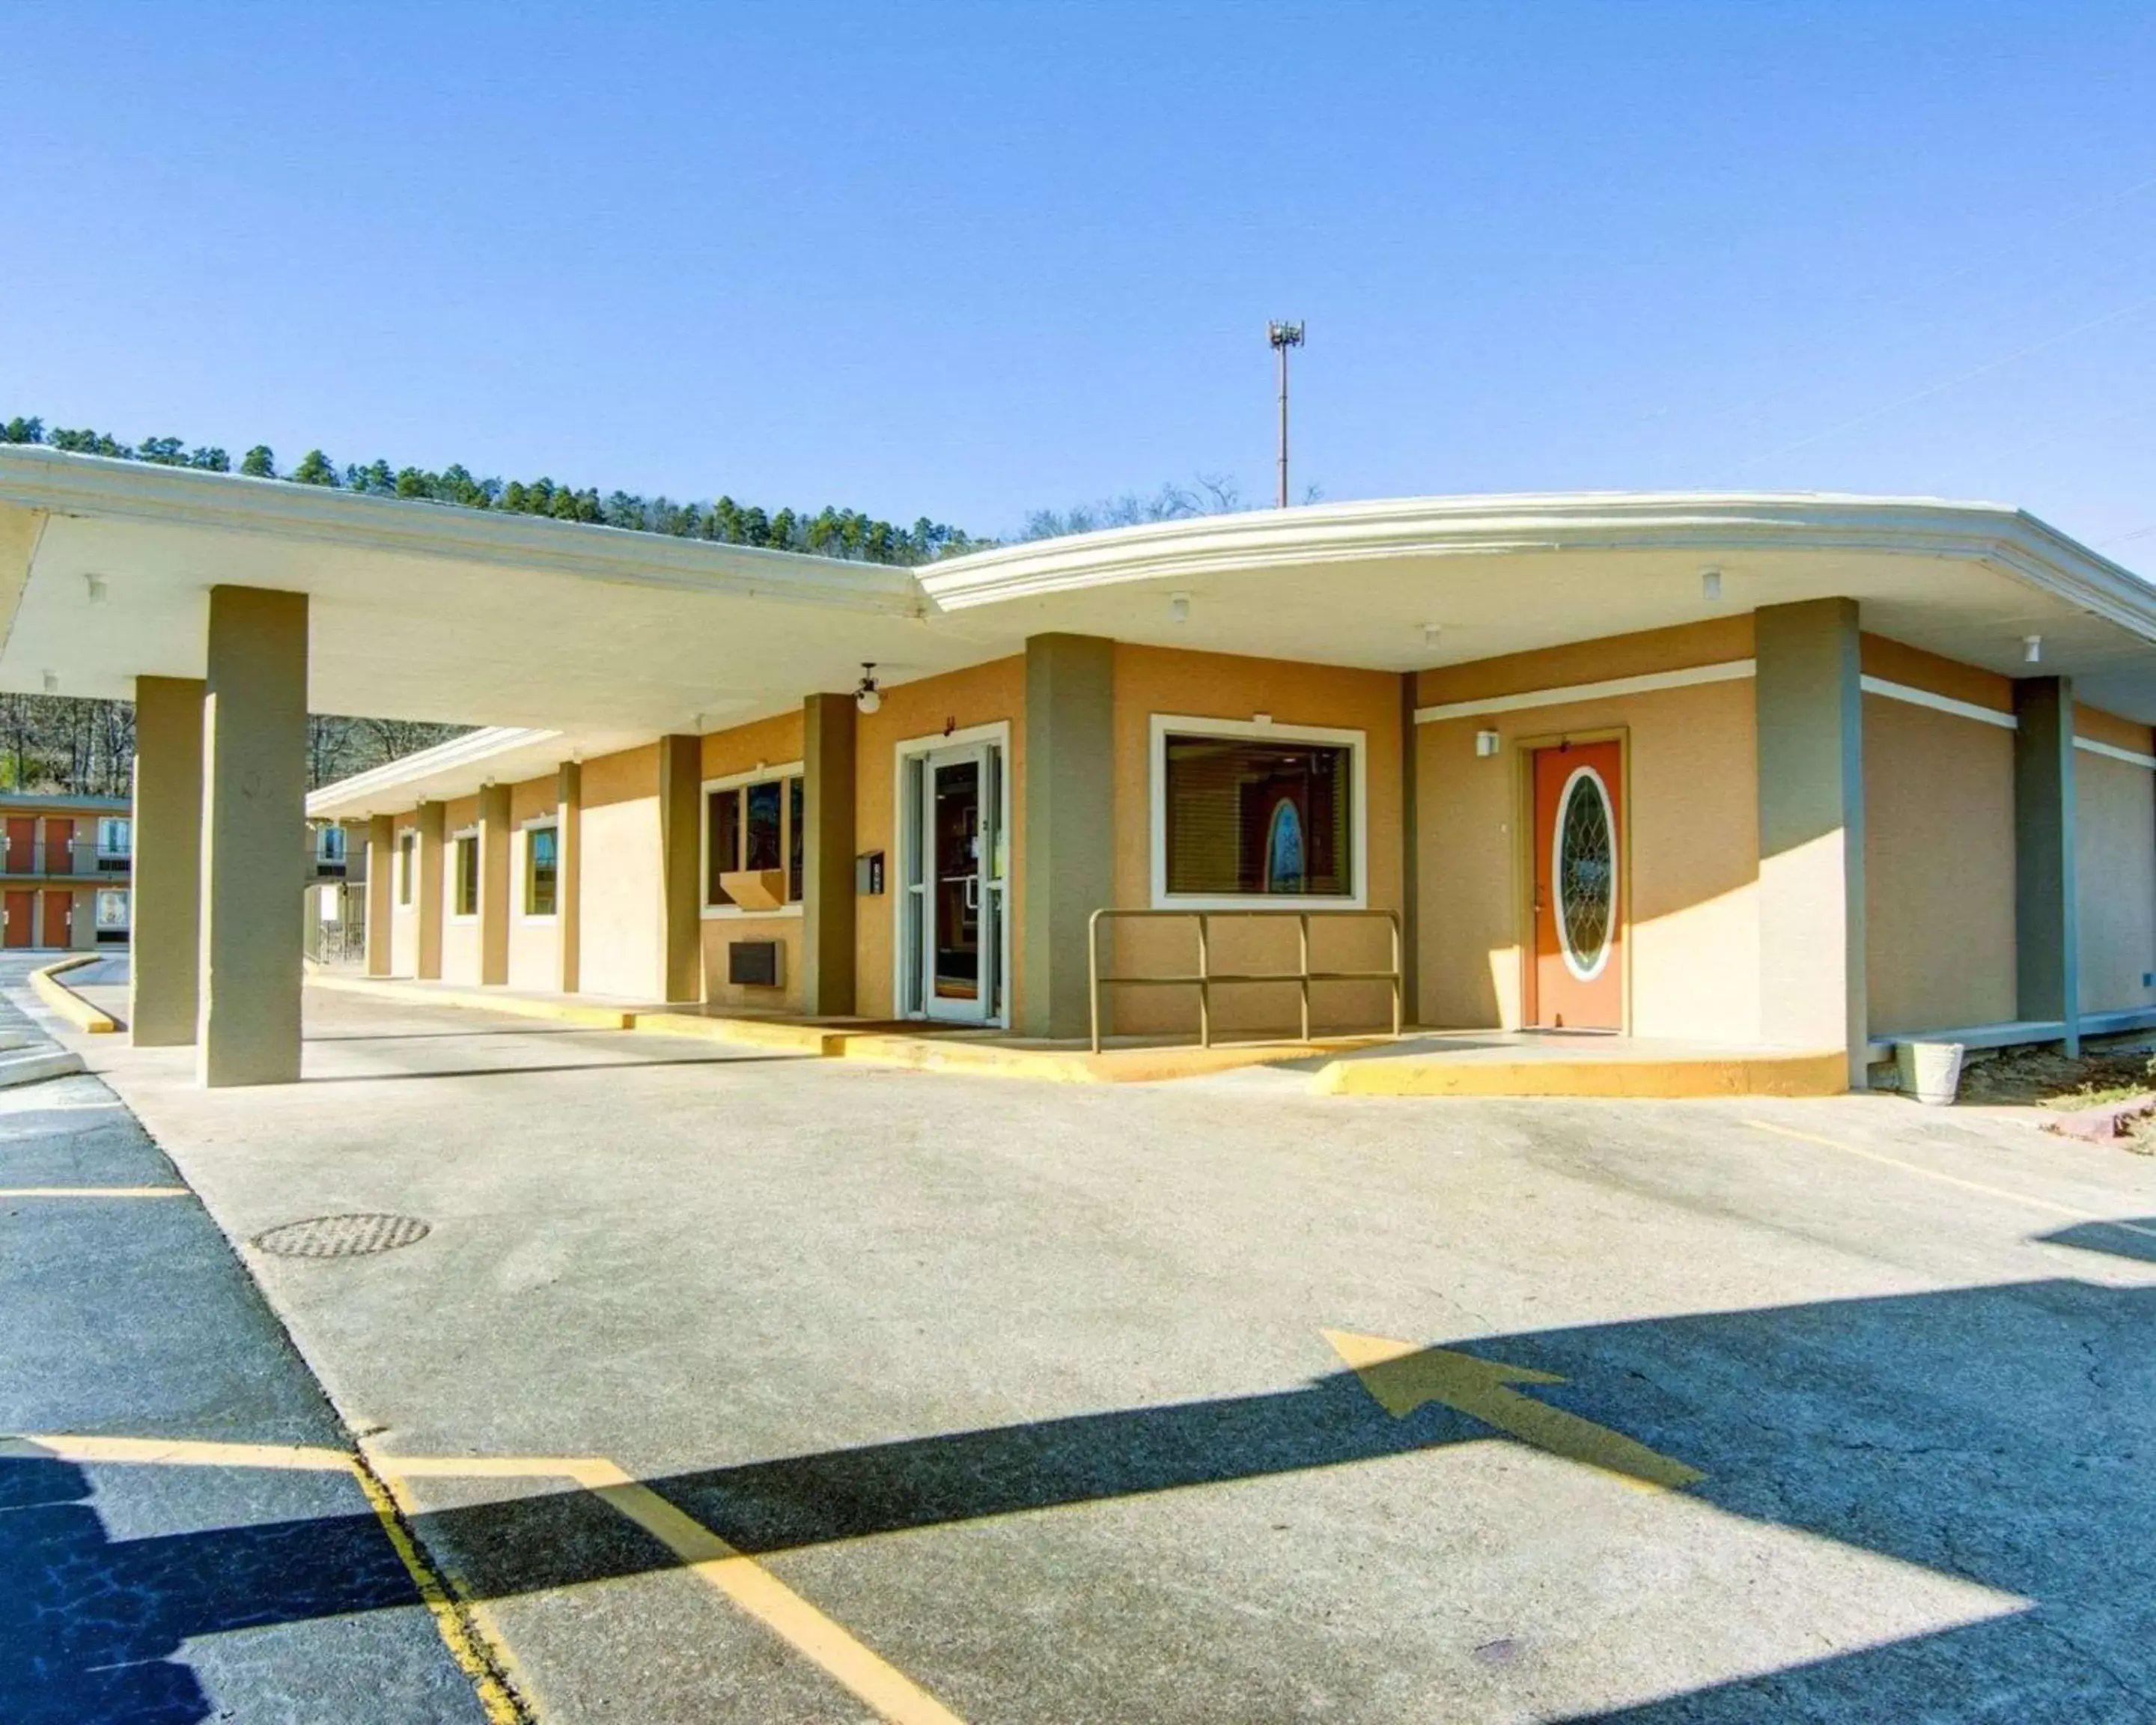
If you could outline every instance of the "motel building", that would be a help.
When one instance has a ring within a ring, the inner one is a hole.
[[[1568,495],[1406,499],[1209,516],[1011,547],[914,569],[821,559],[19,448],[0,452],[0,685],[137,701],[130,1029],[138,1044],[190,1045],[208,1085],[290,1081],[300,1076],[305,822],[343,823],[367,860],[364,969],[375,978],[1085,1050],[1098,993],[1108,1048],[1375,1032],[1374,1065],[1500,1042],[1789,1058],[1825,1090],[1859,1085],[1897,1039],[2056,1042],[2156,1022],[2156,589],[2038,520],[1999,505],[1820,495]],[[480,726],[442,747],[307,795],[303,741],[310,710]]]

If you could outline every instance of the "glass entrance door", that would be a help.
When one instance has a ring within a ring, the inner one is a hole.
[[[931,752],[922,763],[917,842],[923,913],[919,918],[918,1009],[933,1019],[987,1024],[1000,1017],[1004,886],[999,832],[1001,751],[993,743],[977,743]]]

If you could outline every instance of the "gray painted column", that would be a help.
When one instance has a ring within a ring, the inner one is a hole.
[[[439,800],[418,803],[416,814],[418,878],[414,888],[414,910],[418,918],[414,972],[418,979],[439,979],[442,977],[446,828],[446,805]]]
[[[1401,677],[1401,824],[1402,845],[1401,930],[1403,1026],[1420,1024],[1419,944],[1419,726],[1415,719],[1419,675],[1410,671]]]
[[[511,895],[516,888],[511,878],[511,792],[507,785],[487,784],[478,796],[480,980],[482,985],[506,985],[508,979],[509,933]]]
[[[670,734],[660,739],[659,809],[662,875],[661,973],[668,1004],[695,1003],[702,999],[701,845],[701,739],[696,735]]]
[[[581,763],[571,762],[561,763],[557,770],[557,987],[563,993],[577,993],[580,984],[581,901]]]
[[[365,973],[370,977],[388,977],[393,968],[395,846],[393,819],[388,815],[372,816],[366,824],[366,879]]]
[[[855,842],[856,735],[855,702],[849,694],[818,694],[806,697],[803,717],[804,801],[803,970],[803,1009],[811,1015],[850,1015],[856,1010],[855,845]]]
[[[144,676],[136,679],[136,746],[133,791],[129,1028],[136,1046],[184,1046],[195,1042],[199,999],[204,683],[199,680]]]
[[[2013,685],[2017,728],[2015,742],[2016,1012],[2020,1019],[2062,1022],[2067,1054],[2079,1054],[2079,957],[2073,695],[2071,678],[2048,676],[2017,680]]]
[[[1087,942],[1091,913],[1114,903],[1113,753],[1114,643],[1108,639],[1060,634],[1030,637],[1026,644],[1024,822],[1020,834],[1022,991],[1016,1003],[1018,1027],[1026,1035],[1069,1040],[1086,1035],[1089,1024]]]
[[[213,1087],[295,1081],[300,1076],[304,907],[302,901],[307,733],[308,601],[305,594],[219,584],[211,589],[204,705],[201,1005],[198,1032],[198,1072],[203,1084]]]
[[[1854,599],[1835,598],[1760,608],[1754,615],[1758,812],[1761,1036],[1768,1043],[1796,1048],[1845,1048],[1852,1088],[1865,1086],[1868,1034],[1859,609]]]

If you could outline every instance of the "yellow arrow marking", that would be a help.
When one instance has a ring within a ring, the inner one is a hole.
[[[1373,1399],[1397,1420],[1436,1401],[1545,1450],[1659,1488],[1679,1490],[1707,1477],[1702,1471],[1650,1449],[1627,1436],[1510,1389],[1512,1384],[1558,1384],[1566,1380],[1555,1374],[1409,1342],[1328,1329],[1322,1332],[1337,1354],[1355,1373]]]

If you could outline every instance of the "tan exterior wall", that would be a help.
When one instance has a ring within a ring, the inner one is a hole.
[[[2145,755],[2156,752],[2156,735],[2148,726],[2138,724],[2101,709],[2078,704],[2075,707],[2075,735]]]
[[[514,990],[552,992],[558,987],[559,916],[531,916],[525,911],[527,860],[526,822],[555,813],[558,800],[558,779],[552,773],[511,787],[511,897],[509,922],[508,986]]]
[[[658,798],[658,747],[654,744],[587,762],[583,766],[583,864],[580,883],[582,988],[588,993],[644,1001],[657,1000],[664,994],[661,942],[661,860]]]
[[[2156,969],[2156,773],[2138,766],[2082,751],[2075,752],[2081,1009],[2090,1013],[2156,1004],[2156,991],[2142,986],[2142,976]],[[2140,730],[2139,744],[2121,742],[2117,745],[2148,752],[2147,727]],[[2079,734],[2093,735],[2076,715]]]
[[[893,1011],[893,947],[895,919],[899,906],[894,803],[897,745],[905,741],[1001,721],[1010,725],[1010,752],[1006,764],[1012,811],[1009,886],[1014,924],[1024,915],[1020,867],[1024,785],[1024,659],[1020,655],[885,690],[880,711],[860,716],[857,730],[856,849],[862,853],[881,850],[886,859],[886,891],[881,897],[859,901],[857,926],[857,1008],[862,1016],[886,1017]],[[1013,942],[1014,993],[1023,988],[1022,958]]]
[[[2015,709],[2011,680],[2000,675],[1938,655],[1884,637],[1866,634],[1861,639],[1861,665],[1863,674],[2010,714]]]
[[[802,1009],[802,919],[798,906],[781,914],[751,916],[726,907],[705,910],[701,925],[705,999],[714,1005],[731,1009],[798,1012]],[[726,731],[706,734],[701,740],[702,777],[708,780],[781,766],[802,759],[803,718],[798,710]],[[780,988],[737,987],[728,983],[728,947],[732,942],[776,940],[782,945]],[[706,886],[700,878],[700,901]]]
[[[1625,732],[1630,1027],[1631,1034],[1738,1043],[1757,1040],[1758,1022],[1758,800],[1753,685],[1738,680],[1430,723],[1420,729],[1418,782],[1421,883],[1420,957],[1423,1016],[1446,1027],[1517,1026],[1522,1021],[1526,922],[1527,756],[1522,743],[1616,728]],[[1717,624],[1695,634],[1699,664],[1749,655],[1748,618],[1742,634]],[[1512,685],[1514,691],[1601,679],[1565,665]],[[1641,675],[1624,642],[1600,675]],[[1500,733],[1501,756],[1477,757],[1474,734],[1483,728]],[[1435,701],[1480,698],[1443,691]]]
[[[1142,908],[1151,906],[1152,804],[1151,719],[1156,714],[1247,721],[1262,711],[1278,724],[1364,732],[1368,904],[1371,909],[1402,911],[1400,679],[1396,674],[1118,644],[1115,658],[1115,896],[1117,906]],[[1210,967],[1216,971],[1293,971],[1298,957],[1296,920],[1276,914],[1271,919],[1214,922]],[[1116,972],[1139,975],[1187,973],[1195,967],[1195,924],[1179,921],[1122,925],[1101,947]],[[1109,1022],[1118,1034],[1195,1034],[1199,1011],[1194,990],[1111,990]],[[1298,992],[1291,986],[1252,985],[1222,989],[1214,996],[1214,1029],[1232,1034],[1296,1029]],[[1313,925],[1312,964],[1317,968],[1382,968],[1390,961],[1389,937],[1378,920]],[[1320,984],[1312,993],[1313,1028],[1377,1029],[1389,1022],[1389,992],[1383,983]]]
[[[1876,696],[1866,696],[1863,712],[1869,1022],[1873,1035],[2011,1021],[2016,1014],[2014,732],[1998,726]],[[1911,668],[1870,673],[1989,706],[2000,706],[1976,680],[1991,676],[1976,670],[1952,686],[1906,673]]]
[[[480,943],[479,917],[456,915],[456,857],[459,835],[477,828],[479,800],[475,796],[450,800],[444,803],[444,857],[442,883],[442,981],[460,986],[477,986],[480,980]]]
[[[406,832],[418,833],[417,814],[407,812],[393,818],[391,853],[391,889],[392,917],[391,975],[399,978],[414,978],[418,973],[419,920],[415,886],[413,902],[404,903],[398,860]]]

